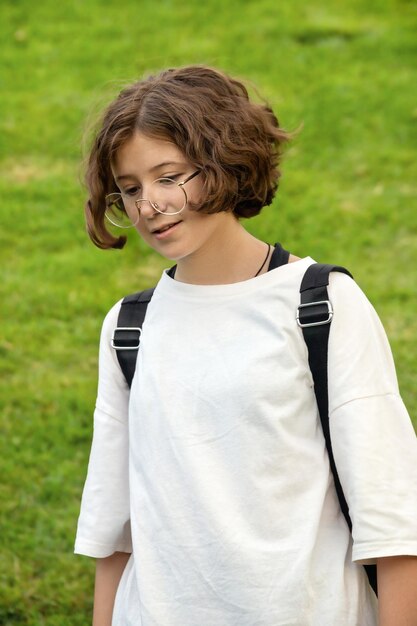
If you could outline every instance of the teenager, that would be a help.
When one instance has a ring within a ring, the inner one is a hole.
[[[304,338],[296,322],[300,283],[313,259],[294,256],[249,234],[241,222],[270,205],[278,186],[282,150],[289,137],[268,105],[251,102],[242,83],[217,70],[199,65],[163,71],[124,89],[106,111],[91,150],[87,172],[87,226],[92,241],[101,248],[124,247],[123,228],[135,228],[144,241],[176,267],[163,272],[147,310],[141,336],[136,370],[130,391],[111,343],[121,304],[115,304],[104,320],[100,344],[99,379],[92,448],[80,514],[75,552],[97,558],[93,626],[376,626],[413,626],[417,624],[417,446],[413,428],[399,394],[393,361],[386,336],[374,309],[351,277],[333,272],[328,293],[334,310],[328,353],[330,425],[334,456],[354,527],[351,534],[339,506],[320,422]],[[379,606],[361,564],[377,562]]]

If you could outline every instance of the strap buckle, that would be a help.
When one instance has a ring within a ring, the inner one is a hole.
[[[138,350],[139,346],[142,329],[138,327],[118,327],[113,331],[113,335],[111,341],[111,345],[116,351],[125,350]],[[132,338],[132,333],[134,334]]]
[[[331,302],[327,300],[300,304],[297,311],[296,320],[299,327],[304,328],[330,324],[333,317],[333,310]],[[312,307],[319,307],[319,310],[312,310]]]

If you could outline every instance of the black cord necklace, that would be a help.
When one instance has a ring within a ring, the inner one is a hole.
[[[254,277],[257,277],[260,273],[264,267],[266,263],[269,256],[271,245],[269,244],[267,244],[268,248],[267,250],[267,254],[261,266],[258,270]]]
[[[264,267],[268,259],[271,247],[271,245],[267,244],[268,247],[266,256],[262,264],[258,270],[254,277],[257,277],[260,273]],[[175,277],[177,266],[173,265],[167,272],[170,277],[174,279]]]

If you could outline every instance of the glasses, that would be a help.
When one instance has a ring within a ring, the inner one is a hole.
[[[176,215],[182,212],[188,203],[188,199],[184,185],[198,175],[201,170],[197,170],[184,180],[179,182],[172,178],[164,177],[156,179],[150,186],[150,191],[149,195],[151,199],[138,198],[138,194],[113,193],[106,195],[105,199],[106,205],[105,216],[110,223],[119,228],[130,228],[136,225],[139,220],[141,209],[146,202],[157,212],[169,216]]]

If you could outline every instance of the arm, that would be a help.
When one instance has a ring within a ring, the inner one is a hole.
[[[377,560],[378,586],[379,610],[379,626],[417,626],[417,557],[400,556],[394,557],[381,558]]]
[[[111,626],[114,602],[117,589],[121,577],[127,562],[131,554],[117,552],[108,557],[97,559],[96,565],[93,622],[93,626]]]
[[[130,526],[130,501],[128,471],[129,445],[128,424],[128,412],[129,390],[117,360],[115,352],[111,347],[111,338],[113,330],[117,324],[119,305],[115,305],[106,316],[101,333],[99,363],[99,378],[97,400],[94,415],[94,430],[87,475],[84,487],[74,552],[97,559],[94,625],[100,626],[110,624],[116,590],[121,576],[132,549]]]
[[[353,526],[353,560],[359,563],[377,559],[380,626],[417,626],[417,441],[411,421],[399,393],[394,363],[385,332],[378,317],[363,295],[346,276],[337,275],[330,286],[335,311],[329,341],[329,380],[330,424],[335,461],[349,507]]]

